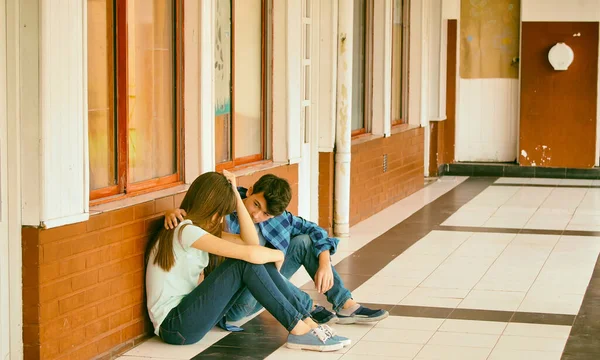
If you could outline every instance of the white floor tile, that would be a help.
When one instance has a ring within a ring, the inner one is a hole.
[[[409,294],[415,288],[411,287],[406,287],[383,285],[378,284],[376,285],[365,283],[351,293],[356,302],[370,303],[389,304],[393,305],[397,304]]]
[[[446,319],[438,331],[441,332],[464,333],[478,334],[501,335],[508,324],[503,322],[483,321],[466,320],[452,319]]]
[[[532,179],[530,178],[507,177],[506,177],[502,177],[495,181],[496,184],[530,184]]]
[[[492,349],[487,348],[467,347],[451,346],[428,344],[423,347],[423,348],[414,360],[486,360]]]
[[[487,334],[465,333],[443,332],[436,332],[429,342],[428,344],[453,346],[470,347],[479,347],[492,349],[494,347],[500,336],[499,334],[493,335]]]
[[[296,360],[304,360],[308,358],[312,359],[321,360],[336,360],[342,358],[343,354],[336,352],[326,352],[306,351],[291,349],[284,346],[277,350],[265,359],[274,360],[289,360],[287,359]]]
[[[469,290],[459,289],[422,288],[417,288],[399,303],[405,305],[422,306],[455,308],[464,298],[468,294]]]
[[[536,337],[546,338],[567,339],[571,330],[571,326],[549,325],[518,323],[509,323],[504,331],[503,335],[515,336]]]
[[[495,348],[497,350],[526,350],[539,351],[558,352],[562,352],[566,343],[566,339],[563,340],[554,338],[531,337],[515,336],[509,336],[505,335],[500,338]]]
[[[461,308],[478,309],[493,310],[514,311],[518,309],[525,296],[525,292],[509,292],[497,291],[473,290],[468,295],[457,307]]]
[[[347,360],[388,360],[409,359],[414,359],[411,357],[402,357],[380,356],[366,355],[350,354],[346,354],[340,359]]]
[[[379,322],[375,326],[375,328],[394,329],[416,330],[435,331],[441,326],[445,319],[415,317],[393,316],[389,316],[389,317]]]
[[[352,354],[378,356],[387,356],[398,357],[413,358],[421,349],[424,345],[416,344],[388,343],[382,342],[366,341],[362,340],[355,345],[348,351],[348,354]]]
[[[554,292],[529,292],[519,307],[519,311],[528,312],[535,312],[561,314],[569,314],[576,315],[580,308],[584,295],[576,294],[562,294]]]
[[[594,180],[582,179],[562,179],[560,183],[560,185],[566,186],[570,185],[581,186],[592,186],[594,182]]]
[[[529,351],[523,350],[516,350],[496,349],[492,351],[492,352],[488,360],[560,360],[562,355],[561,351],[555,352]]]
[[[152,338],[125,353],[124,355],[129,356],[143,357],[162,359],[176,359],[187,360],[192,358],[228,334],[224,331],[211,331],[198,343],[190,345],[170,345],[165,343],[157,337]]]
[[[376,327],[366,334],[363,339],[364,341],[383,342],[387,342],[392,343],[396,342],[400,343],[417,344],[426,344],[436,331],[432,330],[417,330],[395,329],[378,328]]]

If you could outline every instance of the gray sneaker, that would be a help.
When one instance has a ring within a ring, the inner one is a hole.
[[[302,350],[308,350],[325,352],[336,351],[341,349],[345,346],[340,342],[333,339],[328,336],[322,328],[316,328],[303,335],[295,335],[289,334],[286,345],[288,348]]]
[[[326,335],[330,337],[332,339],[340,342],[345,347],[346,347],[350,346],[352,342],[351,339],[341,336],[337,335],[336,331],[332,328],[327,325],[320,325],[319,327],[324,331]]]

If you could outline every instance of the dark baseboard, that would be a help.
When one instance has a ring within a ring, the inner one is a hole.
[[[439,166],[438,176],[462,176],[485,177],[516,177],[539,178],[583,179],[600,179],[600,168],[583,169],[565,168],[550,168],[540,167],[520,166],[515,164],[491,163],[487,164],[477,163],[455,163],[451,164],[444,164]]]

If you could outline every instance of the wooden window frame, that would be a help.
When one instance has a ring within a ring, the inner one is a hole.
[[[392,115],[391,124],[392,127],[396,127],[408,124],[408,108],[409,100],[408,87],[409,83],[410,45],[410,6],[411,0],[403,0],[402,17],[403,26],[402,33],[402,47],[401,51],[402,61],[401,75],[402,73],[401,96],[401,108],[402,115],[400,119],[393,119],[393,112],[389,111]],[[392,2],[392,10],[391,15],[393,24],[394,9],[393,8],[394,4]],[[391,46],[393,50],[394,39],[392,33]],[[395,58],[392,52],[392,67],[396,59]],[[390,104],[390,110],[393,110],[393,98]],[[393,86],[393,75],[390,81]],[[390,94],[393,95],[393,88]]]
[[[351,138],[356,138],[371,133],[372,115],[373,80],[374,27],[373,29],[374,13],[374,0],[365,0],[365,42],[364,75],[365,91],[363,97],[363,127],[351,131]]]
[[[116,109],[116,116],[115,123],[116,127],[117,175],[117,184],[110,186],[90,191],[91,206],[131,196],[163,189],[183,183],[183,141],[184,125],[183,121],[184,97],[184,19],[183,0],[173,0],[174,24],[174,73],[175,130],[176,170],[175,174],[133,183],[128,182],[129,175],[128,162],[129,158],[128,127],[127,121],[129,108],[128,99],[128,84],[127,49],[128,45],[127,32],[127,0],[113,0],[113,21],[114,25],[113,40],[113,48],[116,52],[114,68],[115,95],[113,99]]]
[[[235,2],[244,0],[231,0],[231,96],[230,114],[231,118],[230,136],[231,140],[230,145],[230,154],[231,160],[216,164],[216,171],[227,170],[238,167],[243,167],[266,160],[267,150],[267,126],[272,126],[269,122],[267,91],[267,72],[269,69],[267,62],[268,51],[267,47],[268,25],[267,21],[272,21],[268,0],[261,0],[261,101],[261,138],[260,153],[238,158],[235,157],[236,140],[235,133],[235,124],[236,120],[235,111],[235,37]],[[272,76],[268,76],[268,78],[272,80]],[[217,143],[219,139],[214,140]]]

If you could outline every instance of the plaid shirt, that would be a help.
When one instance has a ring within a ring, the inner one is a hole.
[[[335,254],[339,240],[335,238],[328,237],[328,233],[316,224],[299,217],[293,215],[286,211],[282,214],[257,224],[260,232],[266,241],[275,248],[286,253],[291,239],[296,236],[303,235],[308,235],[314,244],[313,251],[316,256],[325,250],[329,250],[331,255]],[[240,227],[239,220],[236,211],[226,217],[227,228],[230,233],[236,234],[240,234]],[[238,190],[242,198],[246,198],[247,189],[239,187]]]

